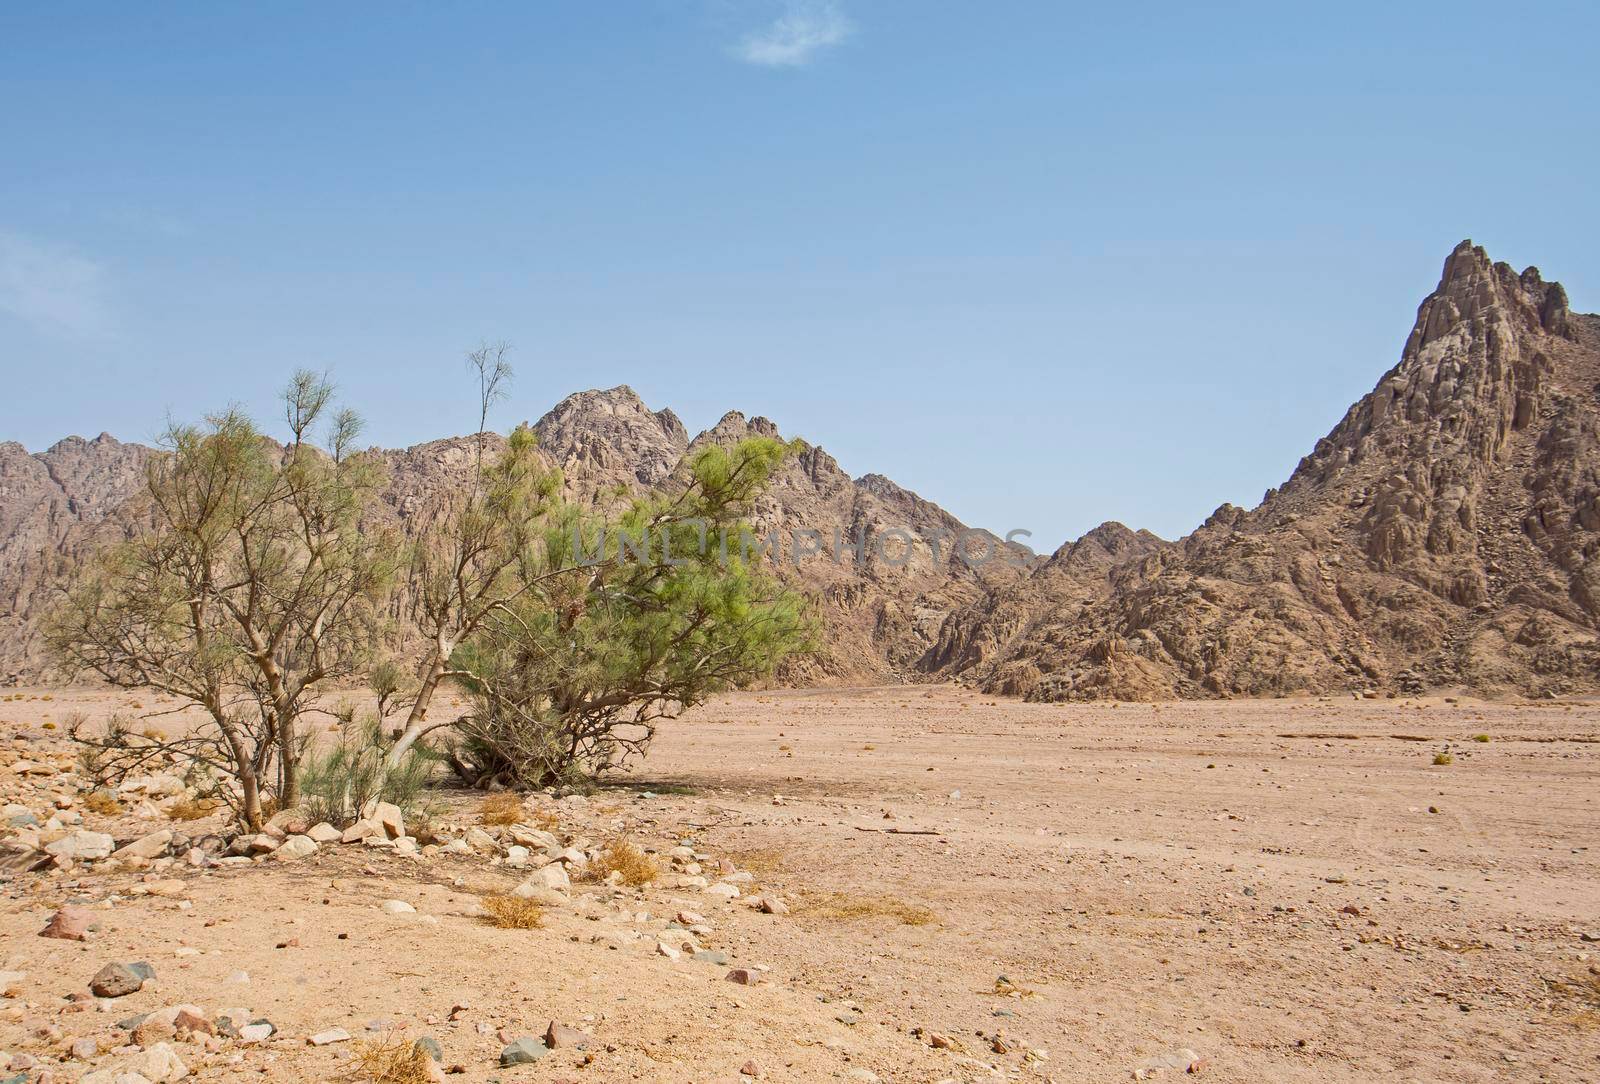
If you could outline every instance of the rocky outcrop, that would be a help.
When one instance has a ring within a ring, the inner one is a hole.
[[[759,536],[777,532],[779,574],[813,598],[823,633],[819,652],[782,675],[788,683],[961,679],[990,691],[1042,699],[1191,697],[1447,687],[1540,694],[1600,688],[1600,317],[1572,312],[1565,291],[1531,267],[1519,273],[1465,241],[1449,255],[1437,289],[1423,301],[1399,361],[1253,510],[1223,504],[1193,533],[1173,543],[1111,522],[1042,560],[978,531],[966,540],[997,558],[971,565],[953,544],[967,529],[940,507],[876,474],[853,479],[823,449],[802,443],[751,517]],[[73,438],[34,456],[15,444],[0,445],[0,673],[39,670],[38,629],[49,582],[95,544],[138,529],[128,497],[138,489],[148,450],[103,436],[90,443]],[[627,387],[571,395],[536,423],[542,449],[563,471],[570,498],[602,503],[675,483],[698,448],[755,434],[780,436],[774,422],[733,412],[691,441],[671,411],[652,411]],[[480,439],[458,436],[387,454],[391,481],[379,514],[411,530],[469,473]],[[796,531],[806,533],[809,555],[794,561]],[[491,455],[502,438],[485,433],[481,447]]]
[[[871,682],[918,676],[916,668],[948,614],[983,597],[987,584],[1013,579],[1033,554],[1017,550],[1017,565],[999,562],[974,571],[947,548],[936,554],[920,543],[903,563],[897,546],[887,542],[889,561],[856,559],[887,533],[907,529],[918,540],[933,531],[955,536],[967,529],[946,511],[877,475],[854,481],[823,448],[803,444],[775,480],[753,517],[759,535],[778,532],[775,567],[781,577],[813,598],[822,635],[818,650],[782,675],[787,682]],[[0,673],[37,677],[47,668],[39,632],[55,583],[96,545],[136,531],[139,499],[149,449],[103,436],[90,443],[73,437],[35,456],[15,444],[0,445],[0,605]],[[781,436],[774,422],[733,412],[691,442],[672,411],[651,411],[629,387],[619,387],[570,395],[535,423],[542,453],[562,471],[567,497],[581,502],[611,504],[677,482],[690,455],[707,442],[732,443],[749,434]],[[389,480],[372,520],[411,533],[443,507],[445,494],[469,480],[477,456],[497,454],[504,438],[490,433],[443,439],[384,453]],[[793,538],[796,531],[808,534],[807,554],[796,562]],[[401,618],[405,603],[399,599],[392,617]]]
[[[1059,553],[1022,583],[948,619],[928,666],[999,691],[1046,699],[1251,695],[1443,686],[1540,694],[1600,686],[1600,565],[1594,562],[1600,531],[1600,318],[1571,313],[1565,291],[1532,268],[1519,273],[1465,241],[1447,258],[1439,286],[1422,304],[1400,360],[1299,465],[1287,482],[1251,511],[1223,505],[1196,532],[1175,544],[1131,546],[1100,579],[1062,575]]]

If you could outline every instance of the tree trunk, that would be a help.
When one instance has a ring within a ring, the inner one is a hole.
[[[441,634],[436,639],[431,652],[429,666],[416,695],[403,730],[391,748],[386,761],[386,766],[391,769],[399,765],[407,752],[421,735],[427,725],[426,714],[432,698],[443,678],[454,644]]]
[[[294,809],[300,804],[299,769],[295,739],[297,714],[294,702],[283,693],[276,698],[273,710],[277,718],[276,735],[278,751],[281,786],[278,796],[278,810]]]

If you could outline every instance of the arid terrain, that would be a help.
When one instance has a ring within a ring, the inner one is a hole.
[[[1589,702],[1334,698],[1093,705],[1025,704],[946,685],[726,695],[667,727],[641,771],[583,796],[526,795],[515,828],[479,825],[481,795],[441,789],[430,825],[398,840],[323,844],[305,857],[223,857],[206,838],[222,819],[174,820],[183,786],[157,777],[93,808],[60,726],[71,713],[132,709],[133,695],[82,690],[13,689],[0,702],[0,783],[13,851],[4,880],[0,1061],[29,1081],[176,1079],[169,1053],[195,1081],[330,1080],[347,1076],[360,1044],[433,1037],[445,1078],[469,1081],[1086,1081],[1181,1078],[1189,1068],[1208,1080],[1590,1080],[1600,1074],[1600,706]],[[118,846],[166,829],[183,836],[108,859],[56,862],[32,873],[15,842],[80,831],[108,832]],[[571,872],[571,887],[534,893],[548,902],[540,928],[499,929],[483,919],[478,897],[544,876],[540,869]],[[583,869],[617,836],[654,852],[662,874],[640,889],[583,879]],[[122,997],[91,997],[90,980],[111,962],[148,962],[155,976]],[[527,1064],[500,1067],[503,1048],[554,1023],[575,1029]],[[38,936],[60,906],[82,905],[97,928],[81,942]],[[270,1037],[207,1035],[264,1018],[276,1028]],[[557,860],[508,848],[551,831]]]

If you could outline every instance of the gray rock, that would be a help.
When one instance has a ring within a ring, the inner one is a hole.
[[[146,979],[128,965],[113,962],[106,965],[91,979],[90,988],[97,997],[114,998],[121,997],[139,991]]]
[[[540,1040],[530,1037],[523,1037],[504,1047],[500,1055],[499,1064],[504,1067],[533,1063],[548,1053],[548,1048]]]

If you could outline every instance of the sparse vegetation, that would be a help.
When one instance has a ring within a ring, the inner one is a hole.
[[[500,929],[533,929],[542,926],[543,909],[537,902],[510,894],[494,893],[480,898],[486,921]]]
[[[221,805],[217,801],[185,797],[178,800],[166,808],[166,816],[170,819],[178,821],[188,821],[200,819],[213,813]]]
[[[518,824],[523,818],[523,805],[518,795],[510,792],[502,792],[486,796],[479,805],[479,822],[488,826]]]
[[[924,926],[936,920],[936,914],[928,908],[908,903],[895,897],[860,895],[844,893],[830,893],[809,898],[796,911],[817,918],[842,921],[853,921],[877,918],[890,918],[908,926]]]
[[[325,379],[304,371],[297,373],[283,395],[288,443],[276,446],[238,409],[211,416],[203,425],[170,424],[149,466],[144,491],[151,523],[145,534],[105,551],[72,585],[50,619],[46,637],[58,661],[72,672],[92,672],[119,687],[157,691],[191,702],[209,715],[208,724],[181,738],[163,740],[135,734],[126,722],[95,735],[77,727],[74,737],[99,746],[101,769],[114,779],[142,770],[155,758],[176,757],[217,774],[217,790],[246,828],[259,831],[269,799],[286,808],[300,802],[301,716],[324,684],[359,673],[369,660],[379,597],[389,579],[392,544],[382,531],[361,524],[384,478],[379,458],[353,450],[361,422],[351,411],[332,412],[333,388]],[[311,432],[332,414],[325,450],[311,445]]]
[[[1432,759],[1432,764],[1436,766],[1445,766],[1454,763],[1454,758],[1452,754],[1446,751],[1442,751],[1435,754]]]
[[[346,826],[358,819],[364,806],[375,800],[399,805],[409,818],[424,814],[424,786],[437,765],[437,757],[429,747],[418,744],[409,749],[395,766],[388,763],[390,748],[375,719],[344,734],[336,745],[325,751],[308,751],[301,766],[302,794],[301,806],[314,821],[326,821],[337,826]]]
[[[407,1041],[401,1034],[392,1033],[380,1039],[358,1041],[354,1048],[356,1063],[351,1075],[352,1079],[378,1084],[429,1084],[433,1079],[430,1057],[420,1043]]]
[[[596,859],[590,863],[585,872],[586,878],[603,882],[614,872],[619,875],[621,883],[629,887],[641,887],[652,882],[659,876],[660,870],[656,861],[627,839],[618,839],[610,842]]]
[[[518,578],[509,600],[486,613],[478,632],[452,655],[452,672],[473,697],[473,708],[461,720],[451,763],[469,783],[540,786],[569,784],[622,765],[647,751],[657,722],[703,702],[711,695],[767,675],[782,659],[808,642],[810,626],[800,598],[736,553],[745,513],[790,449],[774,439],[754,436],[729,449],[713,444],[696,452],[681,490],[634,500],[618,518],[586,514],[573,507],[553,508],[544,518],[544,546],[506,572]],[[532,433],[519,431],[511,437],[511,453],[533,440]],[[730,538],[727,552],[716,540]]]
[[[106,816],[113,816],[120,815],[123,811],[120,803],[108,790],[98,789],[91,792],[85,802],[85,808],[96,814]]]
[[[1480,733],[1473,736],[1472,741],[1479,743],[1489,743],[1491,740],[1491,736],[1486,733]]]

